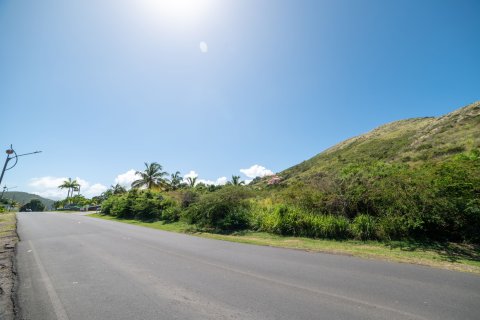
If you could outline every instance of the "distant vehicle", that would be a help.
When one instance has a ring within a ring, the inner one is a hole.
[[[28,208],[24,211],[27,212],[31,212],[33,211],[29,208]]]

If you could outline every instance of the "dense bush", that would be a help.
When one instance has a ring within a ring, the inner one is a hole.
[[[384,239],[427,238],[436,240],[467,241],[479,242],[480,219],[479,212],[480,186],[480,152],[474,151],[451,157],[441,161],[422,164],[414,166],[403,163],[399,164],[382,162],[352,163],[344,166],[337,172],[319,173],[308,181],[292,183],[281,190],[270,194],[273,203],[283,204],[319,215],[330,215],[347,217],[352,223],[351,236],[359,239],[374,238]],[[293,235],[294,225],[287,222],[288,227],[276,227],[276,232],[287,232]],[[294,211],[290,210],[288,214],[277,213],[283,220],[293,221]],[[366,214],[357,218],[361,212]]]
[[[20,207],[19,211],[24,212],[28,210],[30,210],[34,212],[41,212],[45,210],[45,205],[38,199],[32,199],[31,201],[26,204],[21,207]]]
[[[126,193],[109,196],[102,204],[102,212],[113,216],[151,221],[155,220],[176,221],[181,218],[201,228],[217,231],[229,231],[249,228],[284,235],[338,239],[353,238],[361,240],[376,239],[385,240],[415,238],[439,240],[480,242],[480,152],[474,151],[438,161],[417,164],[378,162],[363,162],[344,164],[340,169],[316,173],[308,179],[287,183],[271,188],[232,186],[184,189],[169,193],[173,198],[154,192],[132,190]]]
[[[376,232],[376,222],[374,217],[364,214],[360,214],[355,217],[351,226],[351,230],[352,236],[356,239],[363,240],[374,239]]]
[[[229,231],[243,229],[247,228],[249,220],[248,218],[250,205],[247,200],[251,195],[249,190],[240,186],[227,186],[219,190],[201,195],[196,202],[190,204],[188,208],[182,213],[187,222],[194,224],[201,228],[212,229],[219,231]]]
[[[151,221],[162,220],[170,222],[177,221],[180,215],[180,209],[175,201],[159,193],[146,190],[140,191],[134,189],[124,194],[112,195],[102,202],[102,214],[114,216],[119,218],[132,219],[136,219],[144,221]]]

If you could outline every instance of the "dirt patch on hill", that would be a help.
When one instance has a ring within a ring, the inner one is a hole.
[[[14,285],[15,275],[14,264],[15,248],[18,238],[16,231],[16,220],[15,213],[0,213],[0,319],[6,319],[4,320],[14,319],[15,315],[15,310],[12,297]]]

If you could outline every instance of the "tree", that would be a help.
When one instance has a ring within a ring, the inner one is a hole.
[[[146,168],[143,172],[137,171],[136,174],[140,176],[140,179],[136,180],[132,183],[132,188],[136,188],[147,187],[147,189],[151,189],[155,187],[163,187],[167,184],[164,178],[168,173],[163,171],[163,167],[159,164],[155,162],[151,163],[152,164],[145,163]]]
[[[18,207],[20,205],[18,201],[17,203],[17,201],[12,199],[10,202],[11,207],[14,208]]]
[[[126,193],[127,191],[124,187],[117,183],[116,185],[110,187],[110,189],[112,192],[112,194],[117,195]]]
[[[173,174],[171,174],[171,178],[168,180],[169,186],[172,190],[175,190],[179,188],[183,181],[183,179],[181,176],[179,171],[177,171]]]
[[[68,178],[68,180],[65,180],[58,188],[62,189],[66,189],[68,190],[67,195],[67,200],[72,196],[74,191],[79,191],[80,189],[80,184],[75,180],[70,179],[72,178]]]
[[[188,185],[190,188],[194,188],[196,183],[197,177],[188,177],[186,180]]]
[[[244,185],[245,183],[245,181],[241,181],[239,176],[232,175],[232,180],[230,182],[231,185],[237,186]]]
[[[44,211],[45,209],[45,205],[38,199],[31,199],[30,202],[21,207],[20,210],[24,212],[28,210],[28,209],[35,212],[36,211]]]

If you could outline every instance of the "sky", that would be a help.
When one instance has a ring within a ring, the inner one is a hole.
[[[56,187],[67,177],[77,178],[82,185],[82,193],[90,198],[116,183],[128,185],[146,162],[159,162],[167,172],[181,171],[182,176],[194,176],[209,183],[223,184],[235,174],[245,180],[282,171],[345,139],[367,132],[384,123],[407,118],[442,115],[480,99],[480,1],[457,0],[453,1],[293,0],[0,0],[0,146],[7,150],[11,143],[18,154],[39,150],[43,153],[20,158],[16,167],[6,172],[3,183],[13,191],[28,191],[58,200],[67,194]]]

